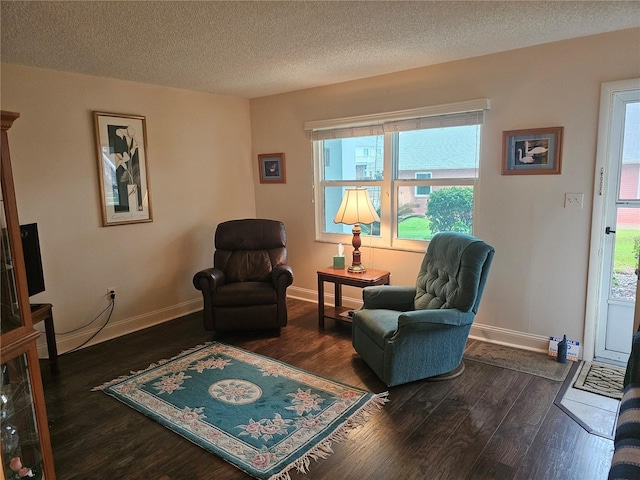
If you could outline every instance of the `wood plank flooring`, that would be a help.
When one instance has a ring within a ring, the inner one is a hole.
[[[365,479],[458,479],[605,480],[613,452],[613,441],[588,433],[553,403],[562,383],[526,374],[466,360],[466,370],[460,377],[444,382],[416,382],[387,389],[351,347],[350,325],[327,320],[323,331],[317,327],[317,305],[289,299],[289,325],[282,329],[281,337],[225,335],[215,336],[203,329],[200,312],[60,357],[60,374],[54,377],[43,360],[42,369],[56,471],[59,480],[143,479],[166,480],[251,479],[246,474],[102,392],[91,392],[93,387],[179,353],[191,347],[214,339],[274,358],[323,376],[376,392],[389,390],[389,403],[363,427],[351,433],[347,442],[333,445],[334,454],[318,462],[313,461],[307,474],[291,473],[292,480]]]

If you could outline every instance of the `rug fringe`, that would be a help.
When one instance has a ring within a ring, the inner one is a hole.
[[[376,394],[349,419],[325,440],[290,465],[280,473],[269,478],[269,480],[291,480],[290,471],[295,468],[297,472],[304,474],[308,473],[311,459],[316,461],[327,458],[335,452],[331,447],[333,442],[342,443],[348,440],[350,432],[357,428],[362,427],[370,418],[375,413],[381,410],[388,401],[388,391]]]
[[[151,364],[147,368],[136,371],[130,371],[130,375],[123,375],[92,388],[91,391],[102,391],[111,386],[124,381],[128,379],[132,376],[146,372],[159,366],[167,363],[180,357],[194,352],[210,345],[215,342],[206,342],[196,346],[180,352],[180,353],[170,358],[160,360]]]
[[[131,376],[127,375],[125,376],[121,376],[115,379],[113,379],[98,386],[92,388],[91,391],[101,391],[110,386],[119,382],[124,381],[130,377]]]

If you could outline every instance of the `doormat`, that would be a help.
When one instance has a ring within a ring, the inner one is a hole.
[[[551,357],[545,353],[536,352],[504,346],[503,345],[474,340],[466,349],[464,353],[464,358],[471,360],[538,376],[557,381],[564,381],[573,363],[574,362],[561,363],[557,362],[555,358]]]
[[[162,361],[130,376],[119,378],[93,389],[103,391],[208,451],[212,452],[255,478],[273,480],[290,480],[289,470],[307,473],[311,459],[325,458],[332,453],[331,443],[346,440],[349,432],[365,422],[387,402],[387,392],[375,394],[318,376],[278,361],[230,345],[214,342],[193,348],[169,360]]]
[[[574,388],[605,396],[616,399],[621,399],[623,394],[623,384],[626,368],[595,362],[589,362],[585,361],[582,366],[581,370],[573,386]]]

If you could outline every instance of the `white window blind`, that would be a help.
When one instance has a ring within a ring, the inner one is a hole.
[[[488,99],[482,99],[401,111],[329,120],[306,122],[305,128],[311,141],[379,135],[403,131],[482,124],[484,120],[484,112],[490,108],[490,103]]]
[[[311,140],[327,140],[343,138],[348,138],[383,135],[385,133],[382,125],[369,125],[367,126],[363,126],[340,128],[317,130],[311,130],[309,133]]]

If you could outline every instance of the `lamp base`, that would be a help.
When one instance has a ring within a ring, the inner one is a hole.
[[[366,269],[363,265],[359,264],[361,265],[352,265],[348,267],[348,271],[352,273],[363,273],[367,270]]]
[[[353,235],[352,242],[354,249],[352,256],[352,264],[348,268],[349,273],[364,273],[366,270],[364,266],[360,263],[361,255],[359,248],[361,245],[361,239],[360,237],[361,229],[360,225],[356,223],[352,230]]]

